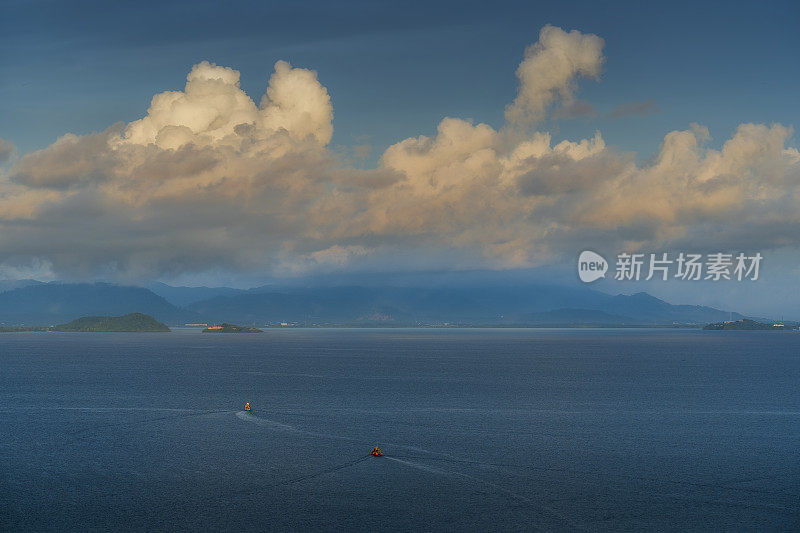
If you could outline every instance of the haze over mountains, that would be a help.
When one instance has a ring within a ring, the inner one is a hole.
[[[586,287],[534,283],[486,286],[435,286],[431,287],[351,285],[313,286],[292,285],[259,287],[247,290],[224,287],[174,287],[160,283],[150,284],[148,288],[116,285],[105,283],[42,283],[31,279],[0,285],[0,325],[51,325],[90,315],[120,315],[132,312],[145,313],[170,325],[204,322],[229,322],[257,325],[267,324],[393,326],[435,325],[538,326],[630,326],[686,324],[700,324],[742,318],[740,314],[704,306],[673,305],[645,293],[629,295],[610,295]]]
[[[184,323],[198,317],[191,312],[180,308],[170,303],[162,297],[145,288],[113,285],[105,283],[96,283],[90,284],[44,283],[32,282],[23,287],[0,292],[0,323],[7,325],[52,325],[67,322],[85,316],[119,316],[134,312],[141,312],[152,316],[160,321],[172,324]]]

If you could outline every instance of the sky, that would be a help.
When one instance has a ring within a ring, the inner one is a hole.
[[[267,279],[324,273],[457,271],[544,272],[557,265],[572,273],[578,252],[592,248],[612,260],[619,251],[761,252],[765,257],[761,281],[747,285],[596,282],[597,289],[613,292],[647,291],[667,299],[730,306],[746,300],[749,310],[800,313],[800,306],[786,297],[785,286],[797,287],[800,231],[800,157],[794,128],[800,121],[799,7],[789,2],[489,2],[115,2],[0,2],[0,277],[137,280],[216,284],[253,284]]]

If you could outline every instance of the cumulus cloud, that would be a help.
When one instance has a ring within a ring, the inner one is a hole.
[[[539,41],[525,49],[525,56],[516,73],[519,80],[518,96],[506,109],[505,115],[508,122],[519,124],[534,123],[542,120],[551,106],[559,98],[569,104],[574,97],[577,76],[598,78],[604,59],[603,52],[604,40],[594,34],[584,34],[576,30],[568,31],[547,24],[540,32]]]
[[[179,148],[190,143],[199,146],[225,146],[241,147],[243,142],[263,141],[280,131],[296,142],[311,139],[323,145],[330,141],[333,130],[332,124],[333,110],[327,90],[318,82],[316,73],[303,69],[296,69],[284,61],[277,61],[266,92],[258,107],[240,87],[240,72],[204,61],[194,66],[188,75],[184,91],[168,91],[154,96],[146,117],[130,124],[125,130],[120,144],[154,145],[162,149]]]
[[[550,133],[519,127],[575,102],[576,78],[598,76],[603,60],[601,38],[547,26],[519,66],[520,92],[507,111],[508,123],[500,128],[456,118],[444,118],[433,135],[407,138],[386,149],[375,168],[355,169],[329,145],[333,130],[333,108],[327,91],[314,72],[279,61],[258,104],[240,89],[238,71],[205,62],[192,67],[184,89],[155,95],[144,118],[88,135],[64,135],[48,148],[22,156],[0,178],[0,265],[45,265],[54,275],[141,278],[219,271],[273,274],[364,265],[389,265],[394,269],[419,267],[510,268],[548,263],[602,243],[615,249],[662,248],[678,245],[726,247],[783,246],[800,242],[800,153],[789,144],[793,130],[783,125],[743,124],[719,149],[709,148],[710,132],[699,124],[668,133],[650,163],[638,165],[633,155],[607,147],[600,131],[578,140],[555,141]]]

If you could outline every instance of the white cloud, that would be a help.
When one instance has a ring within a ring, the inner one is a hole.
[[[0,260],[41,261],[57,275],[133,278],[208,272],[289,272],[389,263],[394,270],[416,266],[509,268],[546,263],[602,243],[610,247],[727,246],[780,246],[800,244],[800,153],[789,145],[791,129],[781,125],[742,124],[721,149],[708,149],[709,131],[700,125],[668,133],[651,163],[637,166],[632,155],[607,148],[600,131],[583,140],[554,142],[549,132],[527,132],[519,126],[542,118],[549,109],[573,103],[577,76],[598,76],[603,60],[601,38],[547,26],[520,66],[520,93],[507,110],[509,123],[500,129],[455,118],[442,119],[435,135],[406,138],[385,150],[376,169],[353,169],[329,147],[333,113],[330,98],[314,72],[278,62],[259,105],[240,89],[238,71],[204,62],[191,69],[184,90],[159,93],[142,119],[87,136],[65,135],[51,146],[18,159],[0,179]]]
[[[155,145],[163,149],[176,149],[189,143],[199,146],[223,146],[241,147],[245,143],[262,141],[280,132],[285,132],[293,140],[312,139],[325,146],[330,140],[332,135],[332,106],[326,89],[318,81],[315,72],[293,67],[285,61],[278,61],[260,106],[256,106],[252,100],[240,87],[239,72],[204,61],[194,66],[188,76],[184,91],[167,91],[154,96],[146,117],[130,124],[125,130],[119,144]]]
[[[594,34],[584,34],[576,30],[568,32],[548,24],[540,32],[539,41],[525,49],[525,58],[519,66],[516,73],[520,83],[516,99],[506,109],[506,118],[509,123],[522,124],[541,121],[548,110],[558,98],[566,103],[565,108],[571,108],[578,76],[591,77],[598,77],[604,60],[602,52],[604,40]]]

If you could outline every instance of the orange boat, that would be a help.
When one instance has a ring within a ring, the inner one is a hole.
[[[245,411],[249,411],[251,410],[250,403],[248,402],[246,402],[244,409]]]
[[[371,451],[370,454],[374,456],[379,457],[383,455],[382,451],[379,447],[375,446]]]

